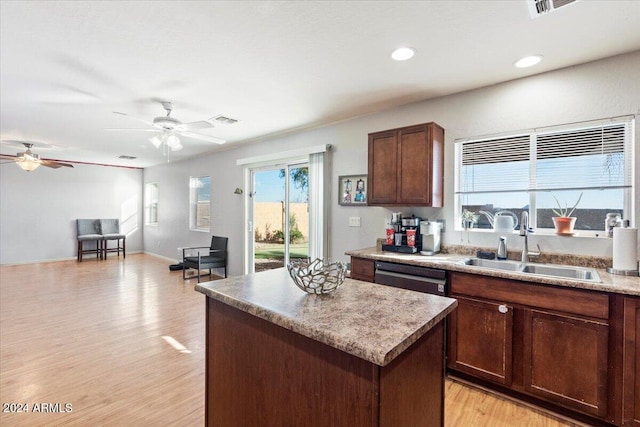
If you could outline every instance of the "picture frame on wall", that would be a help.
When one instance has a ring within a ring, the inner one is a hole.
[[[339,181],[338,196],[339,197],[338,204],[344,206],[350,206],[367,205],[368,201],[367,193],[368,189],[367,174],[363,175],[347,175],[339,176],[338,183]]]

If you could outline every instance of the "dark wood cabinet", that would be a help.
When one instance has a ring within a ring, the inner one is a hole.
[[[569,315],[526,308],[524,312],[524,388],[526,392],[569,408],[600,417],[607,416],[608,376],[608,338],[609,324],[603,320],[592,320],[574,315]]]
[[[513,308],[507,305],[456,296],[459,308],[449,315],[450,341],[449,366],[459,371],[509,386],[512,379]]]
[[[640,427],[640,298],[624,297],[624,312],[623,333],[624,337],[623,346],[623,426]]]
[[[274,427],[287,426],[324,427],[328,426],[379,427],[411,426],[442,427],[444,422],[444,322],[439,322],[401,354],[385,366],[380,366],[322,343],[207,297],[206,344],[206,369],[205,426],[253,426]]]
[[[443,207],[444,145],[444,129],[433,122],[368,134],[368,172],[369,188],[368,205],[377,205],[426,206]]]
[[[361,258],[355,257],[351,257],[351,278],[358,280],[366,281],[370,282],[374,282],[375,270],[375,261],[370,259]]]
[[[615,374],[610,362],[609,296],[605,293],[532,284],[511,280],[454,272],[450,272],[451,296],[458,299],[458,308],[449,317],[448,368],[454,372],[460,372],[557,406],[611,422],[614,418],[612,407],[615,403],[609,388]]]

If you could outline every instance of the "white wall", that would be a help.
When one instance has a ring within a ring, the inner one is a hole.
[[[393,210],[431,218],[444,218],[448,229],[443,236],[445,244],[467,244],[492,247],[497,245],[497,237],[491,233],[480,233],[463,236],[453,228],[454,184],[454,140],[459,138],[640,113],[640,51],[629,54],[476,90],[418,103],[320,128],[285,135],[196,159],[145,169],[144,181],[160,183],[159,227],[145,229],[144,250],[177,259],[177,247],[209,243],[210,233],[188,232],[188,177],[206,174],[211,175],[213,192],[212,233],[230,237],[230,274],[241,274],[243,251],[243,196],[233,194],[234,188],[243,186],[243,168],[234,165],[237,159],[327,143],[333,145],[330,221],[330,256],[334,259],[347,259],[343,252],[352,249],[374,246],[377,238],[382,237],[384,220]],[[344,207],[337,204],[337,179],[339,175],[367,173],[367,133],[430,121],[436,122],[445,128],[445,208],[422,208]],[[611,257],[611,239],[601,238],[534,236],[530,240],[531,246],[539,243],[543,251]],[[362,228],[348,227],[348,216],[361,216]],[[521,248],[521,238],[509,238],[509,248]],[[638,227],[639,202],[636,196],[634,223]],[[635,164],[637,169],[640,153],[636,150]],[[636,148],[639,144],[640,132],[636,132]],[[634,184],[640,188],[637,170]]]
[[[126,222],[128,252],[143,250],[172,259],[179,259],[177,247],[209,245],[211,233],[230,237],[230,274],[241,274],[243,262],[243,206],[245,195],[234,195],[233,190],[244,185],[243,168],[236,165],[236,159],[324,144],[333,145],[332,158],[329,233],[331,258],[346,260],[345,250],[373,246],[377,238],[383,236],[383,222],[394,210],[430,218],[445,218],[447,225],[444,242],[450,244],[466,244],[492,247],[497,244],[497,237],[490,233],[472,233],[469,237],[453,230],[454,140],[459,138],[623,115],[640,113],[640,50],[633,53],[493,86],[418,103],[324,127],[267,139],[198,158],[140,170],[78,164],[74,169],[53,169],[41,168],[29,174],[10,164],[0,166],[0,264],[31,262],[75,257],[75,218],[119,217]],[[344,207],[337,204],[337,179],[339,175],[367,173],[367,133],[419,123],[434,121],[445,127],[445,208],[423,208]],[[189,176],[211,175],[212,181],[212,233],[188,231]],[[539,243],[543,251],[611,257],[611,240],[579,237],[534,236],[529,243]],[[143,183],[157,182],[159,186],[159,226],[142,228],[142,201]],[[361,216],[362,228],[348,227],[348,216]],[[635,150],[635,189],[640,188],[638,169],[639,150]],[[521,248],[521,239],[515,236],[509,239],[509,248]],[[639,226],[639,199],[635,197],[634,225]],[[640,144],[640,132],[636,132],[636,149]]]
[[[76,164],[73,169],[69,168],[50,169],[42,166],[31,172],[25,172],[14,164],[8,163],[0,165],[0,264],[8,264],[76,258],[76,218],[120,218],[121,230],[127,233],[127,252],[142,251],[141,215],[142,190],[142,170],[80,164]]]

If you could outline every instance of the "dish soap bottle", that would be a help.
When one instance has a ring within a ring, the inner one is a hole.
[[[499,239],[499,243],[497,253],[497,259],[500,260],[507,260],[507,254],[506,237],[500,237]]]

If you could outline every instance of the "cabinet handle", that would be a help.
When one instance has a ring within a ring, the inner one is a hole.
[[[504,314],[508,312],[508,307],[505,305],[499,305],[498,309],[500,313]]]

